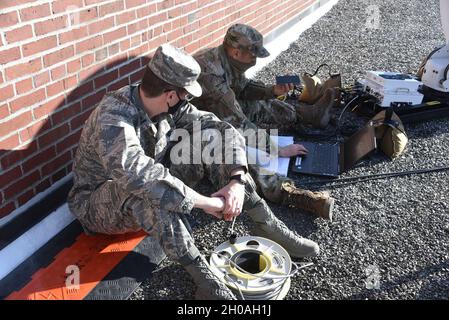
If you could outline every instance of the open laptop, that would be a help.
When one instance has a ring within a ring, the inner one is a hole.
[[[351,168],[361,160],[375,150],[377,146],[374,128],[373,126],[367,125],[358,131],[345,142],[335,144],[311,142],[307,142],[301,141],[300,144],[304,145],[309,152],[306,156],[298,156],[293,165],[292,171],[297,173],[322,176],[337,177],[343,172]]]

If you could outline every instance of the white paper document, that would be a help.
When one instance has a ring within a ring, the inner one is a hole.
[[[247,147],[247,155],[249,163],[256,164],[265,170],[262,171],[266,174],[278,173],[279,175],[287,177],[290,159],[291,158],[283,158],[275,156],[271,157],[268,153],[251,147]],[[274,142],[277,138],[277,143],[279,147],[284,147],[294,143],[294,140],[292,136],[281,136],[277,137],[270,137]]]

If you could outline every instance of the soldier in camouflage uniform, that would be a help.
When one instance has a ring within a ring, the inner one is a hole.
[[[201,68],[195,60],[184,52],[169,45],[159,47],[146,69],[141,84],[124,87],[105,96],[88,119],[83,130],[74,162],[74,185],[68,197],[69,208],[81,223],[87,233],[118,234],[143,230],[158,240],[168,257],[179,262],[189,273],[198,287],[197,298],[220,299],[234,299],[233,293],[214,276],[206,259],[200,254],[189,231],[185,216],[195,207],[218,218],[231,220],[245,210],[255,223],[253,234],[266,237],[280,243],[294,257],[314,256],[318,254],[319,248],[315,242],[297,236],[275,217],[265,201],[258,196],[254,182],[247,172],[247,164],[244,139],[230,124],[221,121],[211,113],[200,111],[188,102],[191,96],[201,96],[201,88],[197,81]],[[194,148],[191,155],[187,157],[192,162],[186,163],[176,160],[176,152],[194,144],[192,137],[198,133],[202,136],[201,150],[207,145],[206,141],[218,131],[221,135],[225,159],[233,159],[230,163],[210,163],[201,158],[198,163],[190,159],[201,151]],[[206,176],[217,191],[209,197],[197,193],[192,187]],[[173,134],[179,129],[189,133],[189,138],[180,140]],[[229,130],[233,135],[226,135],[224,130]]]
[[[294,85],[282,85],[270,86],[247,79],[244,74],[247,69],[254,66],[258,57],[263,58],[269,55],[268,51],[263,47],[263,36],[255,29],[247,25],[235,24],[228,29],[223,44],[218,47],[201,51],[194,56],[203,70],[198,80],[203,90],[203,95],[193,101],[198,108],[214,113],[221,119],[244,131],[251,129],[256,131],[260,125],[266,128],[292,127],[301,123],[311,124],[321,128],[326,126],[330,119],[330,110],[333,105],[336,93],[334,89],[328,89],[313,107],[300,102],[298,108],[274,98],[275,96],[285,94],[292,89]],[[298,189],[290,179],[274,174],[261,173],[257,166],[250,165],[249,169],[257,184],[259,192],[266,198],[273,202],[291,205],[315,214],[321,217],[332,220],[334,201],[327,192],[314,192]],[[280,157],[288,157],[307,154],[307,150],[301,144],[294,144],[283,148],[278,148]],[[273,142],[269,138],[264,145],[269,145]],[[276,146],[271,148],[276,150]]]

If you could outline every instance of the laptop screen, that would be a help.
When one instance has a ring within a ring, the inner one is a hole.
[[[358,162],[368,155],[374,150],[376,149],[376,143],[375,130],[373,126],[367,125],[352,136],[344,143],[344,157],[343,170],[347,170],[354,166]]]

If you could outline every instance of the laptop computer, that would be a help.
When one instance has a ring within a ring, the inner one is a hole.
[[[309,152],[306,156],[298,156],[293,165],[292,171],[298,173],[312,175],[333,177],[337,177],[343,172],[351,168],[368,155],[375,150],[377,146],[374,128],[373,126],[367,125],[358,131],[345,142],[333,144],[326,143],[308,142],[301,141],[300,144],[304,145]]]

